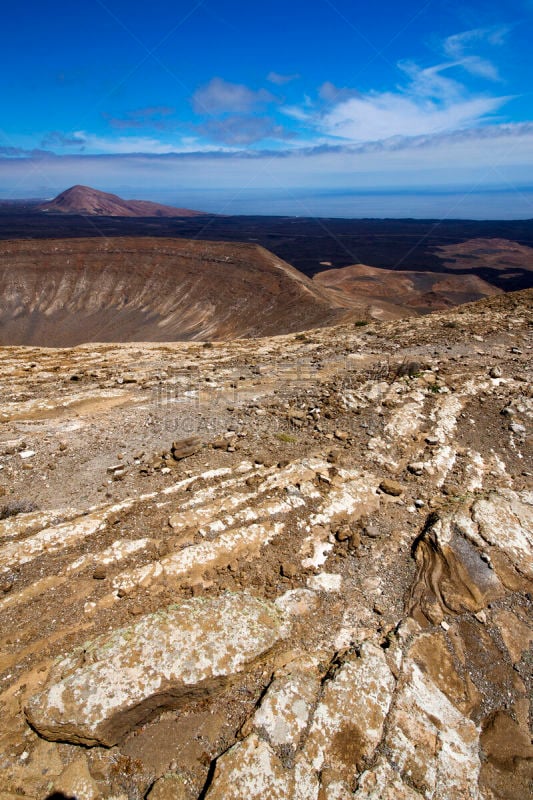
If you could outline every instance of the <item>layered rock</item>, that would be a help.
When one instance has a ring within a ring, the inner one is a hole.
[[[228,595],[214,601],[198,599],[142,619],[135,625],[98,638],[57,665],[46,689],[32,700],[25,711],[30,724],[47,738],[89,745],[113,745],[129,730],[164,709],[175,707],[202,694],[206,696],[220,689],[228,679],[270,651],[286,633],[281,616],[275,607],[245,595]]]
[[[0,403],[0,747],[0,784],[7,797],[45,798],[55,791],[86,798],[298,798],[308,800],[522,800],[529,795],[533,760],[530,737],[531,657],[531,425],[529,300],[523,295],[499,298],[446,315],[363,328],[350,326],[252,342],[82,347],[67,351],[7,349],[1,353],[5,396]]]

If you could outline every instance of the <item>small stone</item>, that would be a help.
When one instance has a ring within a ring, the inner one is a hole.
[[[68,446],[67,445],[64,441],[63,441],[59,443],[59,450],[62,452],[66,451]]]
[[[511,406],[507,406],[502,409],[500,413],[504,416],[514,416],[516,413],[515,409]]]
[[[485,624],[487,623],[487,616],[484,610],[482,610],[474,614],[475,617],[480,623]]]
[[[444,619],[440,624],[442,629],[445,631],[448,631],[450,627],[450,626]]]
[[[491,368],[489,372],[489,376],[494,379],[497,379],[502,377],[502,371],[500,367],[499,366],[495,366]]]
[[[336,539],[340,542],[346,541],[351,538],[352,534],[351,528],[347,525],[341,525],[335,533]]]
[[[414,504],[416,508],[422,508],[425,506],[425,502],[421,499],[415,499]]]
[[[413,462],[408,465],[407,469],[410,473],[419,476],[423,474],[424,468],[424,462]]]
[[[283,562],[280,568],[280,572],[282,576],[288,578],[292,578],[296,576],[298,572],[297,568],[289,562]]]
[[[373,539],[378,538],[380,534],[379,528],[375,525],[369,524],[364,527],[363,531],[366,536]]]
[[[403,487],[397,482],[393,480],[387,478],[382,480],[379,486],[382,492],[389,495],[397,497],[403,493]]]
[[[516,422],[511,422],[509,425],[509,430],[513,433],[519,435],[525,434],[526,430],[525,426],[520,423]]]
[[[334,435],[337,440],[345,442],[349,439],[349,434],[345,431],[340,430],[336,430],[334,434]]]
[[[356,532],[352,532],[349,540],[349,544],[350,548],[355,549],[359,548],[361,544],[361,538],[359,532],[355,531]]]
[[[107,575],[107,571],[104,565],[98,565],[93,572],[93,578],[96,580],[101,580],[105,579]]]
[[[287,413],[287,417],[291,420],[298,420],[302,421],[306,419],[308,413],[304,410],[298,409],[290,409]]]
[[[435,446],[439,443],[439,439],[435,436],[431,435],[425,438],[426,443],[431,446]]]
[[[202,440],[197,436],[193,436],[185,439],[173,442],[171,450],[172,456],[175,460],[180,460],[188,457],[196,453],[202,447]]]
[[[6,577],[4,578],[0,578],[0,592],[7,593],[11,591],[14,585],[14,580],[10,577]]]

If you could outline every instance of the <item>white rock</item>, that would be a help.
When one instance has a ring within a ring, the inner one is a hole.
[[[44,737],[91,745],[98,743],[112,745],[140,722],[144,721],[158,709],[175,706],[200,693],[210,694],[231,676],[242,671],[246,665],[267,653],[289,631],[282,616],[273,604],[242,594],[228,594],[212,599],[195,599],[145,617],[134,625],[99,637],[83,649],[70,655],[57,665],[44,691],[31,700],[26,711],[29,721]]]

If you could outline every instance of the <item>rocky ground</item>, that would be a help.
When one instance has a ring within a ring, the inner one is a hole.
[[[531,456],[531,292],[521,292],[421,318],[338,327],[266,339],[211,344],[91,345],[71,349],[5,348],[1,349],[0,445],[0,800],[24,797],[42,800],[57,792],[78,800],[178,799],[434,800],[523,800],[531,794],[533,750],[529,725],[532,683],[533,467]]]

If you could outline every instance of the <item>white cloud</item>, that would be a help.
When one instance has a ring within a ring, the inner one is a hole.
[[[296,73],[287,75],[282,74],[272,71],[267,75],[267,80],[272,83],[276,85],[281,86],[291,82],[300,78],[300,75]]]
[[[454,59],[454,65],[459,66],[474,75],[496,81],[501,80],[498,69],[488,58],[484,58],[470,52],[473,46],[489,45],[493,47],[504,45],[511,28],[510,26],[494,26],[469,30],[448,37],[443,44],[444,53],[450,58]]]
[[[473,125],[497,110],[504,102],[506,98],[477,98],[456,102],[442,106],[426,97],[421,100],[411,96],[388,93],[381,93],[351,99],[341,103],[323,117],[320,124],[321,129],[330,136],[344,139],[351,142],[361,142],[382,140],[397,136],[418,136],[426,134],[436,134]]]
[[[174,151],[177,147],[161,142],[158,138],[130,136],[108,137],[103,137],[83,131],[76,131],[73,137],[83,140],[86,151],[116,154],[143,152],[149,153],[162,154]]]
[[[444,42],[444,50],[450,57],[457,58],[465,54],[468,50],[470,46],[485,42],[492,46],[498,46],[504,44],[511,30],[511,26],[507,25],[500,25],[473,29],[465,31],[449,36]]]
[[[166,155],[178,152],[186,153],[191,152],[208,152],[224,150],[230,151],[229,148],[223,148],[217,145],[200,145],[195,137],[184,137],[172,142],[163,142],[159,139],[150,137],[131,136],[113,137],[103,137],[84,131],[76,131],[73,136],[83,141],[85,152],[89,155],[107,154],[114,155],[142,154],[151,155]]]
[[[206,115],[217,115],[227,113],[244,113],[252,111],[256,107],[265,105],[276,101],[275,97],[265,89],[255,91],[242,84],[231,83],[215,76],[208,84],[197,90],[193,96],[193,108],[197,114]]]
[[[449,60],[423,69],[414,62],[402,62],[398,64],[408,80],[391,90],[360,93],[347,89],[339,89],[330,82],[323,83],[319,91],[320,102],[310,109],[305,105],[298,107],[292,106],[281,109],[283,113],[314,128],[318,135],[354,143],[382,140],[398,136],[421,136],[465,129],[496,121],[495,115],[511,97],[469,90],[466,85],[455,77],[458,67],[472,74],[496,80],[500,77],[491,62],[469,52],[471,48],[482,43],[494,46],[503,43],[508,32],[508,26],[470,30],[450,37],[442,45]]]

